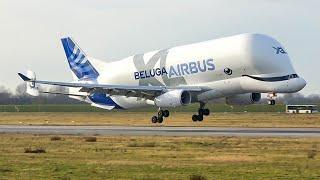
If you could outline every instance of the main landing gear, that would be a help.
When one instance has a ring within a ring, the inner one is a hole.
[[[162,123],[164,119],[164,117],[169,117],[170,114],[168,110],[165,110],[159,109],[158,114],[157,116],[154,116],[151,118],[151,122],[154,123]]]
[[[203,121],[204,117],[204,116],[208,116],[210,114],[210,110],[205,108],[205,103],[201,102],[200,103],[200,108],[198,110],[198,114],[193,115],[192,118],[192,119],[194,122],[199,121]],[[164,119],[165,118],[169,117],[170,114],[168,110],[162,110],[160,107],[157,116],[153,116],[151,119],[151,122],[154,123],[162,123]]]
[[[277,96],[277,94],[275,93],[268,93],[267,97],[268,99],[268,105],[275,105],[276,104],[275,99]]]
[[[193,115],[192,118],[192,119],[194,122],[199,121],[203,121],[203,116],[208,116],[210,114],[210,110],[209,109],[205,109],[204,107],[205,105],[206,104],[201,102],[200,104],[200,108],[198,110],[198,114]]]

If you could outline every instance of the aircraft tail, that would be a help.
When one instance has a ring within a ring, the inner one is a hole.
[[[77,78],[78,79],[96,79],[99,75],[98,71],[97,71],[89,61],[87,56],[86,55],[74,41],[70,37],[66,37],[61,39],[63,46],[69,65],[70,68],[74,74]]]
[[[26,83],[27,87],[26,85],[27,89],[26,90],[27,94],[31,95],[32,96],[39,96],[39,90],[35,83],[36,82],[29,82],[29,81]],[[31,80],[35,81],[36,79],[36,74],[32,71],[28,70],[27,73],[27,77],[30,81]],[[22,75],[21,77],[23,77]],[[26,78],[25,76],[24,78]],[[19,75],[20,77],[20,74]]]

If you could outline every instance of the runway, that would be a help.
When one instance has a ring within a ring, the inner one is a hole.
[[[33,134],[45,134],[68,135],[113,135],[148,136],[158,135],[161,136],[287,136],[310,137],[320,137],[320,128],[239,128],[217,127],[175,127],[153,126],[40,126],[8,125],[0,125],[0,133],[10,133]]]

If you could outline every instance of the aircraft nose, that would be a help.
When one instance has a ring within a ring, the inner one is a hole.
[[[300,77],[297,84],[299,90],[303,89],[306,85],[307,84],[306,80]]]

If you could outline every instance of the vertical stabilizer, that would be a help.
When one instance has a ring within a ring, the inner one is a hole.
[[[29,81],[26,83],[27,87],[26,91],[27,93],[28,94],[32,96],[39,96],[39,90],[34,81],[36,80],[36,76],[34,72],[29,70],[27,72],[27,77],[32,81]]]
[[[97,71],[89,61],[86,55],[80,48],[70,37],[66,37],[61,39],[66,56],[71,70],[77,78],[78,79],[96,79],[99,75],[98,71]]]

